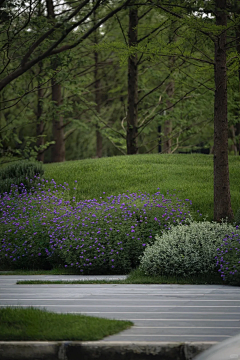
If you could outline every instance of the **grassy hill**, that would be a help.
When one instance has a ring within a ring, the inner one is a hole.
[[[77,200],[99,198],[128,192],[130,193],[140,191],[154,194],[158,188],[160,192],[166,195],[168,191],[171,193],[176,193],[179,199],[190,199],[192,202],[192,209],[195,213],[198,209],[204,216],[208,215],[208,220],[213,220],[213,156],[209,155],[193,154],[188,155],[176,154],[149,154],[145,155],[140,155],[120,156],[107,158],[70,161],[63,163],[53,163],[44,165],[45,173],[45,179],[54,179],[57,184],[69,183],[70,197],[75,196]],[[230,185],[231,191],[232,207],[235,214],[240,207],[240,157],[236,156],[229,156]]]

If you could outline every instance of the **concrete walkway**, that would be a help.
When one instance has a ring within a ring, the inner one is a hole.
[[[66,313],[80,313],[94,316],[118,319],[124,319],[133,321],[135,325],[130,329],[118,334],[104,339],[104,341],[153,342],[219,342],[240,333],[240,287],[213,285],[109,285],[83,285],[16,285],[17,280],[43,279],[48,280],[79,280],[87,276],[43,276],[0,275],[0,307],[11,306],[19,306],[23,307],[32,306],[46,309],[50,311]],[[94,276],[89,278],[113,278],[115,277]],[[116,278],[124,278],[117,275]]]

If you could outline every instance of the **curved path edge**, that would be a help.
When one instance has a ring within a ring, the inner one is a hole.
[[[193,360],[195,356],[215,345],[217,342],[144,342],[112,342],[108,341],[94,342],[60,341],[58,342],[23,342],[14,341],[0,342],[0,360],[79,360],[125,360],[123,359],[134,360]]]

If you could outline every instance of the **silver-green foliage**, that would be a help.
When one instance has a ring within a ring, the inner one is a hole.
[[[213,273],[216,269],[216,261],[215,259],[218,247],[221,246],[222,240],[225,236],[236,232],[236,228],[225,222],[221,223],[208,222],[210,221],[197,222],[191,220],[188,225],[179,224],[168,231],[164,231],[162,234],[155,237],[156,240],[153,245],[148,245],[145,250],[140,262],[140,268],[146,275],[161,275],[184,276],[188,276],[207,273]]]

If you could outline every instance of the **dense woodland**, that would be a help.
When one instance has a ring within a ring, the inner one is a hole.
[[[228,175],[228,154],[240,155],[240,119],[239,115],[240,79],[239,57],[240,51],[240,3],[236,0],[97,0],[72,1],[68,0],[0,0],[0,55],[1,59],[0,92],[0,145],[1,157],[16,156],[28,159],[33,158],[46,163],[95,157],[152,153],[177,153],[200,152],[214,154],[215,198],[221,193],[224,200],[218,207],[215,218],[232,217]]]

